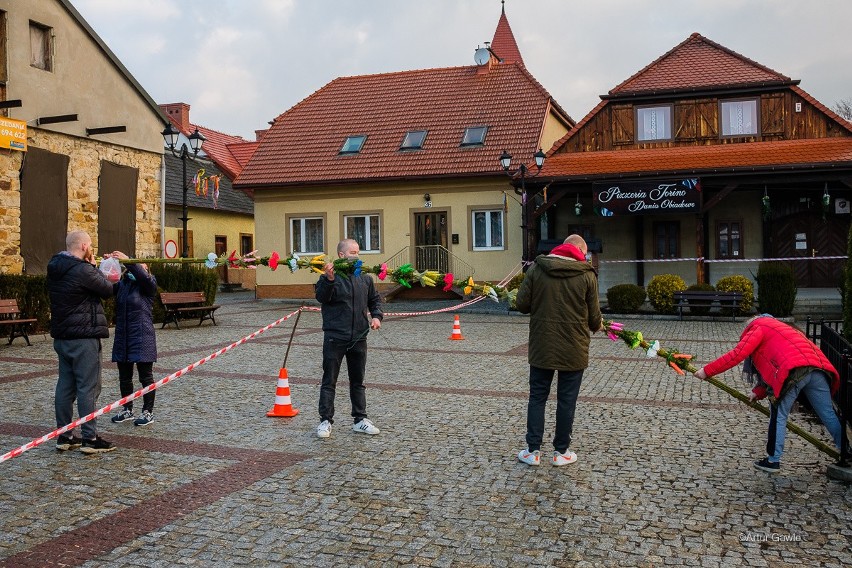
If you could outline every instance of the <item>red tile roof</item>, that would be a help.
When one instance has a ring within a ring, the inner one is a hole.
[[[501,14],[490,48],[504,63],[512,63],[516,62],[524,65],[523,59],[510,26],[504,10]]]
[[[202,149],[223,171],[232,180],[236,178],[242,168],[240,163],[231,152],[228,147],[233,144],[247,143],[250,142],[239,136],[230,135],[195,124],[191,124],[192,131],[197,127],[199,131],[207,139],[203,144]],[[183,134],[191,134],[191,131]]]
[[[685,90],[692,91],[711,88],[793,84],[798,82],[706,38],[695,32],[690,37],[611,90],[608,94],[618,96],[680,91]]]
[[[705,174],[742,170],[778,169],[791,167],[826,168],[841,166],[845,168],[852,167],[852,137],[836,137],[830,138],[723,144],[717,145],[569,153],[561,153],[550,156],[545,163],[541,176],[568,179],[579,179],[601,177],[650,175],[682,173]]]
[[[484,74],[475,66],[420,70],[335,79],[278,117],[237,179],[236,186],[256,186],[446,176],[500,174],[498,157],[504,149],[517,157],[533,157],[551,104],[558,114],[560,110],[548,93],[520,64],[495,64]],[[489,129],[483,146],[460,147],[465,128],[485,125]],[[400,151],[399,147],[407,130],[428,130],[422,150]],[[353,155],[338,155],[344,140],[351,135],[367,135],[362,151]]]

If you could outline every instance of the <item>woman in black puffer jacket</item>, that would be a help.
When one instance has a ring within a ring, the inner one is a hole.
[[[157,359],[156,337],[153,325],[153,302],[157,292],[156,278],[149,273],[145,264],[128,264],[126,271],[114,288],[116,297],[115,328],[112,361],[117,363],[121,396],[125,397],[133,393],[133,367],[135,362],[141,385],[147,386],[153,383],[153,364]],[[115,423],[133,420],[136,426],[149,425],[153,420],[153,410],[156,391],[151,391],[143,396],[143,411],[138,418],[134,418],[132,401],[128,402],[119,413],[113,416],[111,420]],[[121,253],[115,252],[117,258],[128,258]]]

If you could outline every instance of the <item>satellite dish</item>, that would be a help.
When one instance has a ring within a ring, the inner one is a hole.
[[[475,52],[474,57],[475,63],[480,66],[485,65],[490,59],[491,55],[490,51],[486,48],[478,48]]]

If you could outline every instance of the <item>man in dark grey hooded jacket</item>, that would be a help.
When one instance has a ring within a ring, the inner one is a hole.
[[[558,373],[556,423],[552,464],[559,467],[577,461],[576,453],[569,450],[576,404],[584,370],[588,367],[590,333],[602,330],[602,316],[599,308],[597,277],[593,267],[586,261],[587,245],[580,235],[571,235],[549,254],[539,256],[527,272],[516,297],[516,305],[520,313],[530,313],[528,357],[530,368],[530,396],[528,405],[526,442],[528,446],[517,455],[519,460],[530,465],[539,465],[545,418],[545,406],[549,395],[554,372]]]
[[[94,260],[91,237],[85,231],[73,231],[66,236],[66,250],[53,256],[47,266],[47,281],[51,310],[50,332],[54,340],[54,348],[58,356],[59,375],[55,395],[55,409],[57,428],[73,422],[73,404],[76,398],[79,416],[83,417],[95,411],[101,388],[101,339],[109,338],[109,331],[101,300],[113,296],[113,286],[94,265]],[[82,440],[69,434],[57,437],[57,449],[63,451],[80,447],[83,453],[99,453],[114,450],[116,446],[97,436],[95,419],[81,425]]]

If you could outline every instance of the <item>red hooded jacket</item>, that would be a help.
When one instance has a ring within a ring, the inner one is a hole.
[[[809,340],[801,331],[794,327],[771,317],[759,317],[746,326],[737,345],[730,351],[704,367],[705,373],[709,376],[719,374],[736,366],[750,356],[763,381],[770,387],[776,399],[780,394],[783,384],[792,369],[809,366],[824,370],[830,375],[832,395],[838,390],[840,382],[838,372],[814,343]],[[761,399],[767,395],[766,389],[760,385],[752,391]]]

